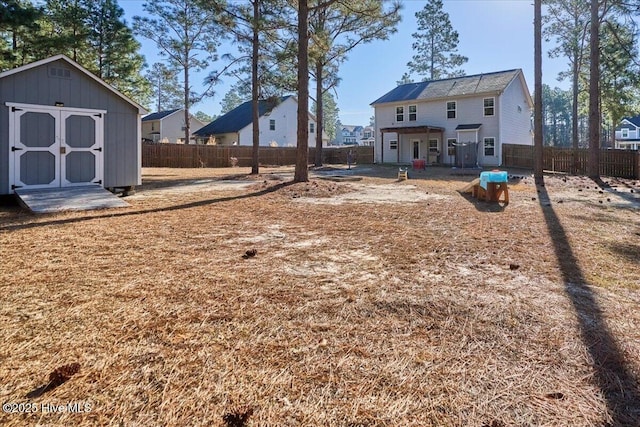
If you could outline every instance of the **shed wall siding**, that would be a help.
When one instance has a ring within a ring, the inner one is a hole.
[[[9,109],[4,104],[6,86],[0,78],[0,105],[0,194],[9,194],[9,141],[8,143],[9,135]]]
[[[8,109],[4,104],[10,102],[52,106],[57,102],[61,102],[67,107],[107,110],[104,122],[105,133],[104,146],[104,187],[113,187],[138,185],[138,173],[137,160],[141,146],[138,140],[137,129],[138,112],[137,108],[91,79],[65,61],[59,60],[4,77],[0,81],[0,171],[0,195],[9,193],[8,182],[9,143],[8,138]],[[70,70],[70,78],[62,78],[50,77],[48,71],[50,67],[64,68]]]

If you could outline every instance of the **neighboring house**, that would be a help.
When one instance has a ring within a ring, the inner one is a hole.
[[[623,149],[640,150],[640,116],[636,116],[632,117],[625,117],[615,131],[615,149]]]
[[[339,124],[337,129],[335,143],[337,145],[358,145],[363,135],[363,127],[358,125],[345,125]]]
[[[20,189],[24,190],[94,185],[109,188],[128,188],[141,184],[141,115],[148,113],[145,109],[66,56],[58,55],[0,73],[0,194],[10,194]]]
[[[375,128],[372,126],[367,126],[363,128],[362,137],[359,142],[359,145],[368,146],[374,146],[375,142]]]
[[[521,69],[400,85],[370,104],[375,108],[375,161],[381,163],[406,163],[416,159],[424,159],[430,164],[497,166],[501,165],[502,144],[518,144],[533,145],[531,118],[533,103]]]
[[[272,99],[259,101],[259,146],[297,147],[297,113],[298,105],[297,100],[293,95]],[[252,101],[247,101],[193,133],[197,139],[204,141],[214,137],[216,145],[253,145]],[[309,126],[308,147],[315,147],[317,126],[315,117],[309,113]],[[323,141],[327,142],[323,136]]]
[[[142,118],[142,135],[144,140],[153,142],[176,143],[184,143],[185,122],[184,115],[184,109],[175,109],[152,113]],[[190,117],[190,127],[193,136],[193,131],[201,128],[206,125],[192,115]],[[194,142],[195,138],[191,136],[190,140]]]

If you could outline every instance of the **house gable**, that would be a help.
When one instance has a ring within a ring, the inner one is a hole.
[[[17,75],[29,70],[38,68],[43,66],[47,66],[47,72],[48,76],[52,77],[56,76],[62,79],[66,79],[71,78],[66,71],[68,66],[86,76],[115,95],[138,109],[138,114],[146,114],[147,110],[143,107],[120,92],[90,72],[80,65],[63,54],[61,54],[44,59],[12,69],[0,73],[0,79],[13,75]],[[56,67],[56,61],[59,65]]]

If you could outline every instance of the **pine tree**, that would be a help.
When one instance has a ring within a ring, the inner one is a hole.
[[[270,84],[279,67],[274,66],[278,63],[273,52],[279,40],[278,30],[285,25],[285,4],[280,0],[251,0],[247,3],[228,4],[224,12],[226,17],[225,22],[226,26],[235,38],[240,56],[236,58],[226,56],[233,61],[226,68],[239,64],[238,68],[234,70],[233,75],[238,76],[249,76],[248,81],[235,87],[235,93],[230,92],[226,95],[234,98],[222,102],[228,104],[222,108],[228,108],[240,99],[247,97],[251,99],[252,107],[252,174],[257,174],[259,170],[259,100],[276,95],[277,90],[267,94],[265,89],[272,88]],[[212,75],[210,80],[215,80],[216,76]]]
[[[383,2],[378,0],[361,0],[357,2],[343,2],[337,1],[315,9],[309,19],[309,24],[311,36],[311,44],[309,50],[309,58],[312,65],[310,72],[316,81],[316,107],[315,111],[318,129],[327,129],[324,125],[324,112],[323,103],[324,93],[337,86],[340,80],[338,76],[339,65],[347,59],[347,54],[359,45],[379,39],[384,40],[397,31],[396,27],[400,19],[400,3],[391,3],[390,8],[386,9]],[[316,132],[316,153],[315,166],[322,166],[322,132]]]
[[[221,114],[225,114],[245,102],[246,100],[241,97],[236,87],[232,87],[225,95],[221,102]]]
[[[41,9],[33,6],[31,3],[19,0],[7,0],[0,3],[0,71],[22,65],[32,60],[34,47],[37,42],[36,36],[39,30],[39,26],[38,22],[43,13]]]
[[[205,1],[187,0],[166,0],[162,1],[148,1],[143,4],[143,10],[153,18],[134,16],[134,31],[138,34],[155,42],[159,49],[161,54],[167,57],[172,67],[179,68],[183,75],[183,97],[185,132],[185,144],[190,142],[190,107],[205,97],[211,95],[210,86],[201,93],[196,93],[193,89],[191,79],[192,73],[200,71],[208,67],[211,62],[217,60],[216,51],[224,35],[219,24],[220,4],[214,0]]]
[[[84,66],[91,63],[93,53],[88,42],[90,37],[91,29],[88,25],[89,13],[87,6],[87,0],[47,0],[45,4],[45,15],[46,25],[42,25],[46,32],[44,42],[41,46],[40,56],[45,57],[56,54],[62,53]]]
[[[418,24],[418,32],[411,34],[415,40],[412,46],[415,53],[408,65],[410,73],[415,73],[421,76],[426,80],[431,80],[464,75],[464,71],[458,68],[468,61],[467,57],[457,54],[459,33],[453,29],[448,13],[444,12],[442,0],[429,0],[424,9],[416,13]]]
[[[142,104],[148,103],[151,92],[151,87],[148,81],[141,76],[141,71],[144,65],[144,57],[139,54],[140,44],[136,41],[130,28],[128,28],[123,18],[124,12],[115,0],[91,0],[86,2],[87,14],[87,24],[89,31],[87,41],[93,56],[90,63],[83,64],[98,77],[132,99]]]
[[[568,60],[570,70],[560,73],[559,78],[571,77],[572,93],[571,117],[572,121],[571,144],[574,150],[574,157],[573,168],[577,171],[579,166],[577,152],[579,145],[579,97],[581,80],[580,76],[586,63],[588,44],[589,0],[543,0],[543,4],[547,7],[545,17],[546,26],[544,31],[545,37],[554,38],[559,45],[549,51],[549,56],[553,59],[562,55]]]
[[[632,115],[637,112],[640,101],[639,89],[640,85],[640,66],[635,59],[635,54],[638,50],[638,41],[635,30],[630,23],[619,22],[613,19],[609,19],[603,23],[600,40],[601,60],[600,86],[602,115],[614,129],[625,115]],[[611,132],[611,145],[615,147],[615,132]]]
[[[339,109],[334,97],[330,91],[323,92],[323,125],[321,130],[318,124],[318,133],[319,131],[321,137],[323,131],[328,137],[329,141],[333,141],[335,139],[337,126],[339,119]],[[312,105],[312,111],[317,111],[317,103],[314,101]]]
[[[161,111],[180,108],[183,102],[183,93],[180,87],[177,77],[178,70],[173,70],[162,63],[154,63],[149,71],[144,75],[151,86],[151,93],[156,111]]]

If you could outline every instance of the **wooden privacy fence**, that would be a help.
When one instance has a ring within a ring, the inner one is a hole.
[[[640,178],[640,152],[632,150],[616,150],[604,149],[600,150],[599,171],[601,175],[606,176],[636,179]],[[586,174],[589,154],[588,149],[582,148],[575,151],[569,148],[543,147],[543,169],[552,171],[576,174]],[[503,166],[533,169],[533,146],[523,145],[504,144],[502,148]]]
[[[142,167],[151,167],[195,168],[210,167],[226,167],[231,166],[231,157],[237,159],[237,166],[252,166],[252,146],[227,146],[183,144],[142,143]],[[367,164],[373,163],[373,147],[323,147],[323,163],[330,164],[347,163],[348,153],[351,149],[356,163]],[[296,147],[259,147],[259,161],[261,165],[272,165],[276,166],[293,165],[296,161]],[[315,163],[315,148],[311,147],[309,151],[309,163]]]

